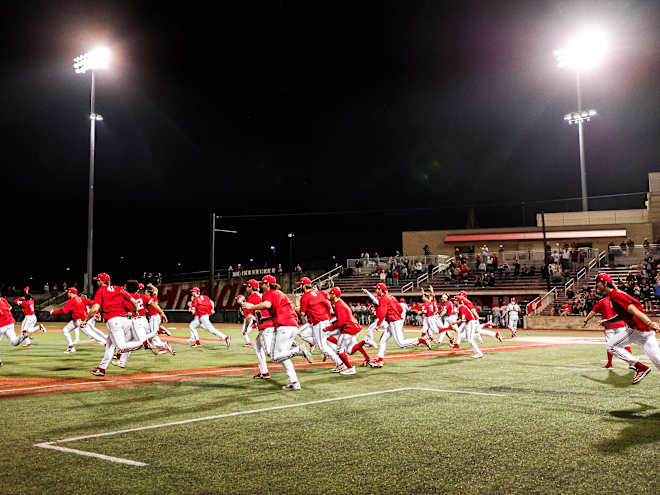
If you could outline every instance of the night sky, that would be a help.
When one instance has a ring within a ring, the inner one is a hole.
[[[273,262],[268,246],[277,247],[277,262],[288,264],[288,232],[296,232],[295,258],[305,266],[316,260],[359,255],[364,250],[388,254],[400,248],[401,230],[465,227],[467,205],[476,204],[481,227],[522,224],[520,202],[580,196],[576,128],[563,124],[562,115],[576,109],[574,73],[557,69],[552,55],[580,26],[597,25],[609,34],[611,46],[604,64],[583,76],[584,106],[597,109],[600,115],[586,127],[586,154],[590,196],[646,191],[648,172],[660,170],[660,8],[658,1],[598,1],[256,2],[217,3],[212,11],[206,3],[27,1],[2,10],[2,76],[0,80],[0,127],[3,152],[2,197],[4,228],[2,282],[79,280],[86,265],[90,77],[74,74],[71,59],[101,43],[113,51],[112,69],[97,76],[97,110],[105,119],[97,126],[95,248],[95,270],[128,277],[146,272],[207,269],[209,212],[225,215],[353,211],[342,215],[226,218],[218,226],[238,230],[240,235],[218,237],[217,265]],[[592,202],[594,207],[644,207],[640,196],[611,204]],[[546,211],[577,208],[577,203],[545,204]],[[531,225],[536,205],[528,207],[524,221]]]

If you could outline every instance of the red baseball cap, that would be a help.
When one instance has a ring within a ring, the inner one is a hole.
[[[388,290],[386,285],[382,283],[378,283],[375,287],[377,289],[382,289],[380,290],[386,291]]]
[[[466,291],[460,291],[458,294],[458,296],[464,297],[468,297],[466,296],[468,295]]]
[[[192,293],[199,293],[201,292],[199,288],[198,287],[194,287],[189,291]]]
[[[78,293],[77,289],[74,287],[70,287],[72,288],[69,288],[67,292],[72,294],[77,295]]]
[[[102,272],[97,275],[99,276],[92,278],[95,280],[100,281],[105,283],[110,282],[110,277],[107,273],[103,272]]]
[[[405,298],[401,297],[400,300],[400,302],[405,302]]]
[[[143,290],[144,288],[145,287],[143,283],[138,283],[138,290]]]
[[[299,285],[312,285],[312,283],[311,279],[307,277],[303,277],[296,283]]]
[[[611,276],[609,274],[605,273],[599,273],[596,277],[596,282],[600,281],[604,283],[605,284],[613,284],[613,280]]]
[[[265,275],[262,280],[261,283],[268,284],[276,284],[277,282],[275,277],[271,275]]]
[[[257,289],[259,288],[259,284],[257,280],[253,279],[251,279],[242,285],[248,287],[255,289]]]
[[[29,286],[26,286],[24,289],[24,293],[27,294],[29,293]]]
[[[339,287],[332,287],[329,292],[329,293],[334,295],[337,297],[341,297],[341,291]]]

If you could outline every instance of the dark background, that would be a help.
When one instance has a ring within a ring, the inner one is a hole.
[[[3,282],[81,280],[85,265],[87,216],[89,77],[73,74],[72,58],[101,42],[113,49],[112,69],[97,76],[97,110],[106,119],[97,126],[97,181],[95,270],[136,277],[144,271],[189,271],[207,268],[209,212],[227,215],[351,211],[342,215],[226,218],[218,226],[239,230],[240,235],[218,237],[217,265],[274,262],[268,246],[276,245],[278,262],[288,264],[288,231],[296,232],[295,259],[303,264],[377,250],[382,256],[401,248],[401,230],[465,227],[468,205],[475,204],[479,226],[534,224],[535,209],[577,210],[578,202],[528,203],[580,196],[576,128],[563,124],[562,115],[576,108],[574,74],[556,69],[553,53],[579,26],[600,25],[612,39],[606,62],[583,77],[584,107],[598,109],[600,115],[586,127],[586,152],[590,195],[647,191],[647,173],[659,169],[660,99],[660,7],[657,1],[499,1],[474,2],[221,2],[210,8],[206,3],[30,1],[2,8],[2,76],[0,80],[0,137],[2,144]],[[643,198],[635,196],[591,203],[595,208],[643,207]]]

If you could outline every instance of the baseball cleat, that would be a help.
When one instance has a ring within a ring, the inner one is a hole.
[[[76,351],[75,347],[70,347],[65,351],[63,352],[65,353],[75,353]]]
[[[250,348],[254,347],[253,346],[252,343],[247,343],[243,345],[243,347]]]
[[[174,356],[176,354],[172,347],[172,346],[169,342],[165,341],[164,342],[164,347],[167,352]]]
[[[502,336],[499,331],[497,333],[496,331],[495,337],[501,342],[503,342],[503,340]]]
[[[111,363],[113,365],[121,368],[125,368],[126,364],[116,360],[112,360]]]
[[[231,338],[230,336],[226,336],[225,341],[226,345],[228,349],[230,348]]]
[[[458,349],[461,347],[457,344],[452,344],[450,347],[454,349]]]
[[[649,367],[644,368],[646,369],[640,369],[636,368],[636,373],[632,381],[632,385],[638,383],[646,376],[651,372],[651,368]]]
[[[374,361],[372,359],[371,364],[372,362],[371,366],[375,368],[382,368],[384,365],[384,360],[379,358],[380,359],[378,359]]]
[[[42,324],[41,325],[40,323],[39,328],[43,333],[46,333],[47,331],[46,327]]]
[[[604,369],[613,369],[613,367],[612,363],[607,363],[601,367]],[[633,369],[635,369],[633,365],[632,368]]]
[[[354,367],[353,367],[340,371],[339,375],[352,375],[356,374],[356,368]]]
[[[333,373],[338,373],[345,369],[343,364],[339,364],[341,365],[338,365],[330,371]]]
[[[92,376],[93,375],[98,376],[105,376],[105,370],[104,370],[100,368],[97,368],[91,371]]]
[[[29,342],[25,342],[23,345],[23,347],[30,347],[34,344],[33,343],[28,341]]]
[[[475,359],[483,358],[483,354],[473,354],[471,357]]]
[[[268,373],[259,373],[255,375],[254,374],[253,379],[270,379],[270,374]]]
[[[431,344],[427,338],[423,338],[422,340],[421,338],[422,343],[430,350],[432,350],[432,348]]]
[[[629,363],[628,368],[632,370],[636,370],[635,366],[633,365],[635,364],[630,364]]]
[[[310,351],[306,344],[302,343],[299,346],[300,351],[298,352],[302,353],[300,355],[304,357],[309,363],[313,363],[313,359]]]
[[[164,335],[171,336],[171,332],[164,327],[160,326],[158,330],[158,334],[162,334]]]
[[[192,348],[200,348],[201,346],[201,344],[197,342],[196,342],[191,345]]]
[[[326,361],[328,357],[326,354],[323,354],[322,362],[326,362]]]
[[[301,387],[299,383],[297,382],[292,382],[294,383],[290,383],[282,387],[283,390],[301,390]]]

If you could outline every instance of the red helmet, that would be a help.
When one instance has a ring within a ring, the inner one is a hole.
[[[77,295],[78,293],[77,289],[74,287],[70,287],[67,292],[71,294]]]
[[[297,282],[298,285],[312,285],[312,283],[311,279],[307,277],[303,277],[300,281]]]
[[[259,288],[259,284],[257,280],[253,279],[251,279],[242,285],[248,287],[249,287],[253,289],[257,289]]]
[[[613,284],[613,280],[611,276],[609,274],[605,273],[599,273],[596,277],[596,282],[600,281],[605,284]]]
[[[103,272],[100,272],[97,277],[94,277],[94,280],[100,281],[106,283],[110,282],[110,277],[107,273]]]
[[[268,284],[276,284],[277,282],[275,277],[271,275],[265,275],[262,280],[261,283]]]
[[[375,287],[377,289],[379,289],[386,292],[388,290],[386,285],[382,283],[378,283]]]
[[[329,292],[329,293],[334,295],[337,297],[341,297],[341,291],[339,287],[332,287]]]
[[[201,292],[199,288],[197,287],[192,287],[194,288],[190,289],[190,293],[197,293],[199,294]]]

